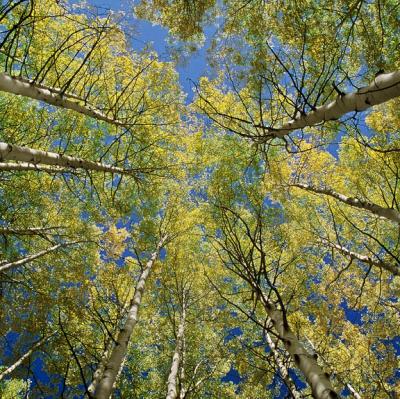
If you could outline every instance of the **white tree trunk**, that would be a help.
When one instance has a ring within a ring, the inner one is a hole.
[[[400,96],[400,71],[396,71],[389,73],[385,73],[378,75],[370,85],[359,89],[358,91],[339,96],[333,101],[327,104],[318,107],[309,113],[298,117],[284,124],[278,128],[271,128],[259,126],[265,129],[270,135],[281,138],[287,135],[292,131],[310,126],[314,126],[321,123],[332,120],[337,120],[344,115],[351,112],[359,112],[368,109],[369,107],[383,103],[393,98]],[[261,138],[261,142],[271,137],[265,139]]]
[[[362,399],[361,395],[348,383],[346,385],[347,388],[351,393],[355,399]]]
[[[185,297],[183,300],[183,307],[177,334],[175,350],[172,359],[171,367],[170,372],[168,378],[166,399],[176,399],[178,394],[177,385],[177,380],[182,354],[182,349],[184,335],[186,314],[185,301]]]
[[[86,100],[72,94],[66,93],[62,93],[60,89],[37,84],[31,81],[22,78],[11,76],[5,73],[0,73],[0,91],[6,92],[27,97],[47,103],[54,106],[72,110],[96,119],[107,122],[114,125],[121,126],[127,126],[130,124],[108,116],[91,105],[87,104]]]
[[[187,391],[184,384],[185,382],[186,376],[185,369],[186,349],[186,342],[185,335],[183,335],[182,340],[182,347],[180,364],[179,381],[180,386],[179,393],[179,397],[180,399],[184,399],[186,395]]]
[[[321,189],[310,185],[299,183],[289,185],[296,187],[318,194],[322,194],[327,195],[336,199],[346,204],[357,208],[366,210],[378,216],[395,222],[400,224],[400,212],[394,209],[382,207],[376,204],[361,200],[361,199],[346,196],[340,193],[334,191],[330,189]]]
[[[83,169],[89,171],[97,171],[121,174],[122,175],[131,175],[135,176],[138,172],[135,170],[127,169],[91,161],[66,155],[38,150],[33,149],[26,147],[22,147],[2,142],[0,142],[0,161],[5,160],[13,160],[23,162],[27,162],[31,164],[37,164],[52,165],[63,168]]]
[[[384,269],[397,276],[400,276],[400,268],[388,263],[382,261],[376,260],[369,256],[360,254],[355,252],[351,251],[345,247],[340,245],[328,242],[328,243],[331,247],[336,249],[343,254],[350,257],[352,259],[356,259],[365,263],[369,265]],[[324,242],[327,242],[325,239]]]
[[[11,373],[19,366],[28,358],[30,357],[35,350],[45,343],[48,339],[54,335],[54,333],[49,336],[41,338],[37,343],[36,343],[24,354],[15,362],[0,374],[0,381],[6,376]]]
[[[340,383],[346,386],[352,394],[355,399],[362,399],[361,395],[353,388],[351,384],[347,383],[345,383],[340,379],[339,379],[337,375],[336,377]],[[315,353],[317,354],[318,358],[323,360],[324,364],[328,364],[326,360],[321,354],[316,352],[316,350],[315,346],[311,340],[306,336],[307,337],[305,337],[308,343],[314,352]]]
[[[0,272],[2,272],[21,266],[34,260],[38,258],[46,255],[57,250],[58,249],[62,247],[65,247],[79,243],[79,241],[74,241],[76,242],[70,242],[58,244],[51,247],[47,249],[41,251],[35,254],[30,255],[26,257],[12,262],[8,262],[4,264],[1,264],[0,268]]]
[[[112,343],[113,343],[111,338],[110,337],[107,341],[105,348],[103,352],[99,363],[93,375],[93,379],[91,383],[88,388],[88,392],[93,396],[95,392],[97,386],[103,374],[110,354],[112,347]]]
[[[304,375],[306,380],[311,388],[314,399],[335,399],[339,397],[333,388],[330,382],[329,377],[318,364],[315,358],[309,354],[302,344],[291,330],[289,326],[284,322],[284,318],[282,310],[277,309],[277,307],[262,294],[261,297],[263,304],[277,334],[282,341],[286,349],[294,363]]]
[[[71,170],[67,168],[62,168],[55,166],[42,165],[38,165],[33,163],[21,162],[17,163],[11,162],[0,162],[0,171],[34,171],[52,173],[59,173],[68,172]]]
[[[133,330],[138,320],[138,313],[144,290],[146,281],[157,258],[160,250],[165,242],[166,238],[165,235],[158,244],[156,249],[151,256],[141,274],[138,282],[136,286],[135,292],[127,318],[117,337],[115,345],[105,367],[102,377],[97,386],[94,396],[97,399],[109,399],[113,389],[113,385],[116,380],[121,367],[121,365],[126,355],[130,338]]]
[[[281,375],[281,376],[294,399],[302,399],[303,397],[299,391],[297,390],[295,385],[291,378],[290,378],[288,370],[284,363],[283,363],[279,353],[278,352],[275,344],[267,331],[265,329],[265,336],[268,344],[271,350],[273,357]]]

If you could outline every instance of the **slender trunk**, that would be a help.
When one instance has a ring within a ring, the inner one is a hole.
[[[320,189],[316,187],[310,185],[298,183],[296,184],[291,184],[290,186],[297,187],[314,193],[327,195],[332,197],[348,205],[358,208],[366,210],[378,216],[395,222],[400,224],[400,212],[394,209],[382,207],[376,204],[361,200],[361,199],[346,196],[340,193],[334,191],[330,189]]]
[[[68,172],[71,170],[67,168],[61,168],[56,166],[40,165],[32,163],[22,162],[17,163],[11,162],[0,162],[0,171],[34,171],[52,173],[61,173]]]
[[[103,352],[99,363],[93,375],[93,379],[91,383],[88,388],[88,393],[93,396],[95,392],[97,386],[103,374],[110,354],[112,347],[113,342],[111,338],[108,338],[105,348]]]
[[[187,391],[184,384],[186,375],[185,372],[185,367],[186,347],[186,341],[185,336],[183,333],[182,342],[181,360],[180,362],[179,383],[179,397],[180,399],[184,399]]]
[[[86,100],[75,95],[67,93],[63,93],[60,89],[39,84],[22,78],[11,76],[5,73],[0,73],[0,91],[6,92],[27,97],[47,103],[54,106],[72,110],[85,115],[114,125],[127,127],[129,124],[111,117],[91,105],[87,104]]]
[[[4,272],[4,271],[18,267],[30,262],[38,258],[46,255],[57,250],[58,249],[62,247],[65,247],[79,243],[79,241],[74,241],[76,242],[61,243],[53,246],[47,249],[41,251],[35,254],[30,255],[24,258],[11,262],[6,263],[1,265],[0,268],[0,272]]]
[[[124,325],[121,329],[119,333],[114,347],[105,367],[102,377],[97,386],[94,397],[97,399],[109,399],[112,392],[114,382],[115,382],[123,361],[126,355],[130,338],[133,330],[138,320],[138,313],[144,290],[146,281],[157,258],[160,250],[166,239],[165,235],[158,244],[156,249],[151,256],[141,274],[138,282],[136,286],[135,292],[127,318]]]
[[[28,358],[31,356],[34,351],[45,343],[48,339],[54,335],[54,333],[50,335],[42,338],[37,342],[24,354],[15,362],[0,374],[0,381],[9,374],[11,373],[18,367]]]
[[[292,131],[310,126],[314,126],[321,123],[332,120],[337,120],[347,113],[364,111],[370,107],[383,103],[393,98],[400,96],[400,71],[379,74],[370,85],[359,89],[355,92],[350,93],[338,96],[336,99],[329,103],[318,107],[314,110],[306,114],[304,114],[284,124],[278,128],[270,128],[262,126],[256,126],[265,129],[269,134],[263,140],[269,139],[272,136],[280,138],[286,136]]]
[[[19,228],[1,227],[0,230],[0,235],[34,235],[49,234],[53,230],[60,229],[63,227],[61,226],[56,226],[54,227],[37,227],[23,228]]]
[[[261,296],[264,306],[273,326],[276,331],[278,336],[282,341],[287,351],[294,362],[294,363],[304,375],[306,380],[311,387],[313,396],[316,399],[334,399],[340,397],[333,389],[328,376],[318,364],[315,358],[309,354],[302,344],[287,324],[282,310],[277,309],[275,305],[262,294]]]
[[[378,260],[374,260],[372,257],[353,252],[346,248],[340,245],[328,242],[325,239],[324,242],[327,242],[331,247],[336,249],[344,255],[348,256],[352,259],[356,259],[365,263],[371,266],[377,267],[388,271],[394,275],[400,276],[400,268],[388,263]]]
[[[288,369],[282,361],[280,354],[278,352],[275,344],[267,331],[265,329],[265,336],[268,344],[271,350],[275,362],[278,367],[280,374],[291,394],[293,398],[298,399],[302,399],[303,397],[299,391],[297,390],[295,385],[289,374]]]
[[[347,389],[351,392],[351,393],[355,399],[362,399],[361,395],[353,388],[351,384],[347,383],[346,384]]]
[[[0,161],[5,160],[12,160],[37,164],[52,165],[63,168],[83,169],[90,171],[98,171],[128,175],[137,175],[137,170],[127,169],[91,161],[66,155],[38,150],[32,149],[28,147],[22,147],[2,142],[0,142]]]
[[[168,377],[167,392],[166,399],[177,399],[177,380],[182,354],[182,347],[184,335],[185,324],[186,312],[185,303],[185,299],[183,299],[183,307],[177,334],[175,350],[172,359],[171,367],[170,372]]]
[[[347,383],[344,383],[343,380],[339,379],[336,375],[336,377],[340,383],[347,387],[347,388],[351,393],[355,399],[362,399],[361,395],[353,388],[351,384]],[[321,358],[325,365],[327,362],[324,357],[319,354],[321,353],[317,353],[316,349],[312,341],[306,336],[305,338],[311,347],[314,352],[314,354],[315,352],[320,360]]]
[[[93,379],[91,383],[88,388],[89,397],[93,397],[97,386],[102,377],[113,346],[113,341],[114,343],[113,337],[116,333],[116,329],[112,332],[112,336],[108,336],[107,340],[106,340],[104,349],[99,363],[93,375]],[[122,315],[125,315],[128,310],[129,306],[130,305],[128,301],[125,301],[124,305],[121,312]],[[116,382],[122,369],[124,361],[122,362],[120,370],[117,376]]]

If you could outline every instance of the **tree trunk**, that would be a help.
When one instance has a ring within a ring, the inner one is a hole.
[[[184,385],[186,377],[185,368],[186,347],[186,341],[185,336],[183,333],[182,342],[182,347],[180,364],[179,381],[179,397],[180,399],[184,399],[188,390],[185,387],[186,384]]]
[[[336,376],[337,380],[342,384],[347,387],[347,388],[351,393],[355,399],[362,399],[361,395],[353,388],[351,384],[347,383],[344,383],[343,380],[342,380]],[[317,353],[316,349],[312,341],[306,336],[305,338],[314,352],[314,354],[315,352],[320,360],[321,358],[325,365],[327,362],[323,356],[322,357],[320,353]]]
[[[11,76],[5,73],[0,73],[0,91],[2,91],[30,98],[44,102],[54,106],[72,110],[85,115],[114,125],[126,127],[130,125],[126,122],[124,122],[108,116],[91,105],[87,104],[86,100],[75,95],[67,93],[64,93],[59,89],[39,84],[22,78]]]
[[[348,256],[352,259],[356,259],[365,263],[371,266],[380,267],[378,268],[384,269],[397,276],[400,276],[400,268],[388,263],[381,261],[374,260],[371,256],[363,255],[351,251],[345,247],[340,245],[328,242],[328,245],[335,249],[336,249],[344,255]],[[327,242],[325,239],[324,242]]]
[[[109,399],[113,389],[113,385],[116,379],[122,363],[126,355],[130,338],[133,330],[138,320],[138,313],[146,281],[157,258],[160,250],[163,246],[167,236],[163,236],[158,244],[156,249],[151,256],[141,274],[135,290],[134,298],[132,300],[127,319],[118,336],[114,347],[105,367],[102,377],[97,386],[94,397],[97,399]]]
[[[302,399],[303,397],[296,387],[293,381],[289,375],[288,369],[282,361],[280,354],[278,352],[275,344],[267,331],[265,329],[265,336],[268,344],[270,348],[275,362],[278,367],[280,374],[292,396],[295,399]]]
[[[361,395],[348,383],[346,385],[347,388],[351,393],[355,399],[362,399]]]
[[[337,120],[344,115],[351,112],[359,112],[368,109],[369,107],[383,103],[393,98],[400,96],[400,71],[388,73],[383,73],[377,76],[372,83],[368,86],[361,88],[354,92],[339,96],[334,101],[318,107],[314,110],[290,121],[278,128],[270,128],[262,126],[256,126],[262,128],[269,133],[265,138],[259,139],[264,142],[272,136],[281,138],[287,135],[292,131],[310,126],[314,126],[321,123],[332,120]]]
[[[348,197],[340,193],[334,191],[330,189],[320,189],[310,185],[298,183],[289,185],[309,191],[314,193],[327,195],[332,197],[346,204],[357,208],[366,210],[380,217],[385,218],[394,222],[400,223],[400,212],[394,209],[382,207],[376,204],[361,200],[357,198]]]
[[[93,375],[93,379],[91,383],[88,388],[88,393],[93,396],[95,392],[97,386],[104,372],[112,347],[113,340],[109,337],[103,352],[99,363]]]
[[[130,175],[134,176],[137,174],[137,170],[127,169],[91,161],[66,155],[50,152],[32,149],[27,147],[22,147],[2,142],[0,142],[0,160],[12,160],[24,162],[28,162],[30,164],[35,164],[53,165],[62,168],[66,168],[81,169],[89,171],[97,171],[121,174],[122,175]]]
[[[177,391],[177,381],[178,373],[182,356],[183,343],[185,324],[186,315],[186,311],[185,298],[183,298],[183,302],[182,313],[180,319],[176,341],[175,350],[172,359],[171,367],[170,372],[168,377],[167,392],[166,399],[176,399],[178,394]]]
[[[4,263],[6,264],[1,264],[0,268],[0,272],[3,272],[23,265],[32,261],[49,253],[53,252],[62,247],[65,247],[79,243],[81,241],[74,241],[76,242],[61,243],[53,246],[47,249],[41,251],[35,254],[30,255],[24,258],[12,262]]]
[[[261,298],[267,313],[278,336],[282,341],[287,351],[294,362],[294,363],[304,375],[312,390],[313,397],[316,399],[335,399],[339,397],[337,393],[333,389],[328,376],[318,364],[315,358],[309,354],[293,332],[290,329],[285,320],[284,315],[282,310],[277,309],[277,307],[261,293]],[[259,290],[255,287],[254,287],[257,293]]]
[[[55,166],[42,165],[38,165],[33,163],[21,162],[17,163],[11,162],[0,162],[0,171],[34,171],[52,173],[59,173],[70,172],[70,169],[66,168],[62,168]]]
[[[0,381],[6,376],[12,372],[19,366],[28,358],[31,356],[34,351],[42,345],[51,337],[56,333],[54,333],[50,335],[42,338],[36,343],[24,354],[15,362],[0,374]]]

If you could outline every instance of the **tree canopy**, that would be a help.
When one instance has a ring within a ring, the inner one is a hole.
[[[275,0],[132,0],[123,13],[88,2],[48,0],[0,0],[0,394],[1,398],[227,398],[397,398],[400,393],[400,46],[400,5],[394,0],[287,1]],[[132,25],[141,18],[167,29],[169,56],[160,55],[150,46],[135,47]],[[207,72],[192,84],[194,98],[186,94],[179,79],[179,59],[194,57],[207,44]]]

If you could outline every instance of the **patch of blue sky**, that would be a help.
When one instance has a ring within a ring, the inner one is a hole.
[[[346,319],[355,325],[361,326],[364,324],[363,317],[367,314],[368,310],[369,309],[365,306],[360,309],[355,309],[350,307],[347,301],[344,297],[340,304],[340,306],[344,311]]]
[[[243,379],[238,370],[232,365],[231,364],[230,370],[222,377],[221,377],[220,381],[224,383],[228,383],[232,382],[233,384],[238,385],[242,380]]]
[[[291,377],[297,388],[299,390],[305,389],[307,386],[308,385],[304,382],[303,378],[298,370],[290,368],[289,367],[288,373],[289,371],[289,376]]]
[[[2,338],[3,344],[2,343],[3,348],[3,352],[1,358],[5,357],[9,357],[13,356],[14,348],[20,336],[20,334],[16,332],[12,331],[10,331]]]
[[[392,338],[388,339],[382,339],[381,342],[385,344],[384,345],[390,349],[393,349],[395,354],[399,357],[400,355],[400,335],[397,335]]]
[[[193,203],[198,204],[203,203],[203,202],[208,200],[208,197],[206,189],[204,188],[194,189],[194,188],[189,191],[190,199]]]
[[[273,394],[273,398],[276,399],[284,399],[291,396],[287,387],[280,376],[278,372],[276,372],[273,377],[272,381],[266,388],[269,393],[269,394]]]
[[[234,327],[236,328],[229,329],[226,334],[224,338],[224,342],[225,344],[234,339],[237,337],[242,336],[243,334],[243,332],[241,328],[239,327]]]

